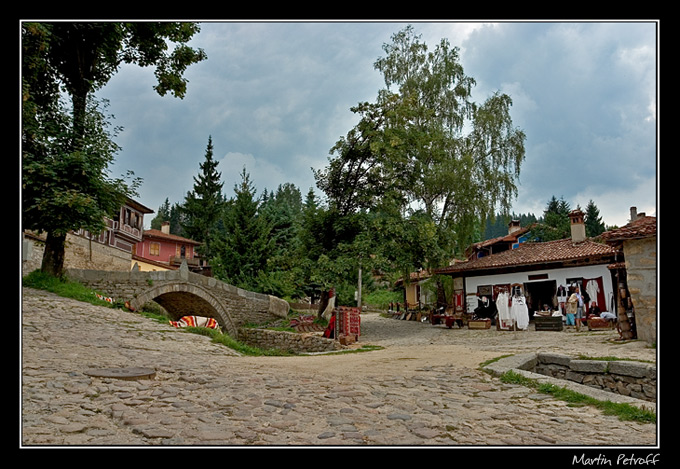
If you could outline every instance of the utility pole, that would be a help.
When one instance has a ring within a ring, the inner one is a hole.
[[[362,291],[362,270],[361,259],[359,263],[358,276],[358,284],[357,303],[357,307],[361,309]]]

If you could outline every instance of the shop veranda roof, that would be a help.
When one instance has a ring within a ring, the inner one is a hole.
[[[545,242],[526,242],[513,249],[434,270],[436,274],[460,275],[479,275],[499,271],[551,268],[555,268],[576,265],[586,265],[607,263],[615,260],[617,250],[613,247],[589,239],[576,243],[570,238]]]

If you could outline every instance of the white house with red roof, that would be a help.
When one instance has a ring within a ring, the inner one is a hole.
[[[519,287],[526,298],[530,318],[537,311],[543,309],[558,310],[565,295],[576,285],[590,297],[590,306],[596,303],[601,311],[612,311],[615,304],[612,276],[608,266],[616,261],[618,250],[611,246],[586,238],[583,212],[574,209],[570,214],[572,236],[561,241],[514,243],[507,249],[484,256],[469,256],[468,261],[435,270],[435,274],[451,275],[454,279],[454,285],[459,285],[459,289],[454,293],[454,298],[465,297],[465,312],[472,313],[477,306],[480,297],[485,296],[495,301],[500,291],[510,292]]]

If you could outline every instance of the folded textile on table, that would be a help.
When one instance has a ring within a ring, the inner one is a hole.
[[[219,325],[215,319],[206,317],[194,316],[185,316],[176,321],[168,321],[172,326],[177,328],[186,327],[203,327],[213,329],[218,329]]]

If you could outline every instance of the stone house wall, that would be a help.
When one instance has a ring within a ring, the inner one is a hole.
[[[635,309],[635,320],[638,339],[655,344],[657,323],[656,319],[657,311],[656,244],[657,237],[649,237],[641,239],[635,239],[624,241],[623,248],[626,262],[627,280],[628,289],[631,295]]]

